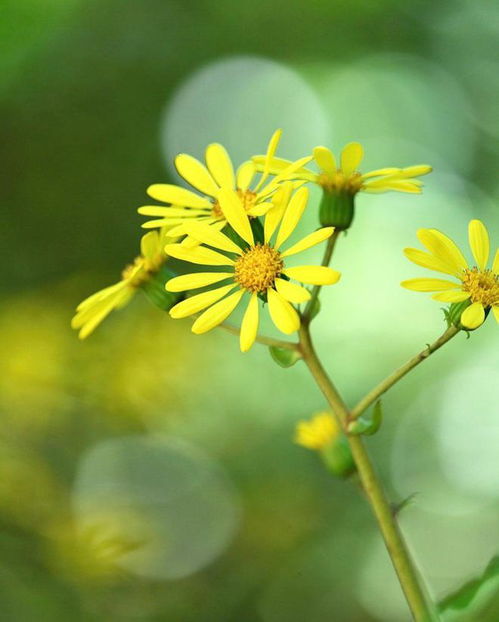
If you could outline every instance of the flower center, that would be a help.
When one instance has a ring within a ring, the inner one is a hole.
[[[361,174],[358,172],[354,172],[349,176],[345,176],[341,169],[339,169],[334,173],[321,173],[318,177],[318,184],[323,187],[323,189],[329,192],[334,193],[344,192],[350,194],[355,194],[360,191],[362,184]]]
[[[140,287],[151,278],[151,276],[159,270],[165,259],[163,255],[159,254],[151,259],[146,258],[141,256],[137,256],[132,263],[127,265],[123,270],[121,274],[123,280],[130,280],[130,285],[137,288]]]
[[[462,277],[463,290],[471,294],[471,301],[481,303],[486,307],[499,304],[499,276],[490,270],[481,271],[476,267],[464,270]]]
[[[274,286],[275,279],[279,277],[283,269],[284,265],[279,252],[272,248],[266,244],[262,245],[258,244],[249,249],[235,261],[235,279],[237,283],[247,290],[253,293],[258,293],[266,291],[269,288]]]
[[[236,192],[240,199],[246,212],[247,212],[256,204],[257,193],[254,192],[248,189],[246,190],[237,189]],[[217,200],[215,200],[212,207],[212,216],[215,218],[220,219],[224,217],[221,207]]]

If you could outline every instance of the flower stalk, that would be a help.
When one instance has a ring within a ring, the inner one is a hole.
[[[350,417],[349,411],[323,367],[317,355],[313,346],[308,325],[303,324],[300,330],[300,347],[303,359],[322,393],[347,434],[349,444],[362,486],[376,519],[415,622],[430,622],[436,619],[432,609],[428,603],[421,585],[418,572],[412,560],[389,503],[366,450],[361,437],[348,435],[346,427]]]

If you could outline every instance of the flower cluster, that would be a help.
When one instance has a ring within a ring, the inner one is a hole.
[[[328,266],[332,247],[339,233],[349,228],[353,220],[355,195],[360,192],[377,193],[389,191],[420,193],[423,185],[419,177],[430,172],[432,167],[423,164],[401,168],[383,168],[364,173],[358,170],[363,158],[363,147],[353,141],[344,147],[338,163],[331,150],[320,145],[310,154],[293,162],[276,156],[281,134],[279,129],[271,137],[265,154],[251,157],[236,169],[224,147],[216,142],[207,146],[204,163],[187,154],[179,154],[175,159],[176,169],[190,189],[172,184],[152,184],[147,191],[150,197],[164,204],[141,206],[138,213],[153,218],[142,225],[145,229],[155,229],[142,237],[140,256],[123,271],[121,281],[94,294],[80,304],[72,323],[81,338],[87,337],[110,312],[126,305],[138,289],[144,290],[155,303],[175,318],[195,317],[191,330],[198,335],[225,322],[245,297],[246,301],[239,334],[241,351],[249,350],[257,338],[261,306],[267,308],[274,326],[286,335],[297,331],[315,301],[320,286],[336,284],[341,274]],[[453,315],[458,314],[459,327],[471,330],[482,324],[490,309],[499,321],[499,260],[497,252],[492,267],[488,269],[489,239],[484,225],[475,220],[470,223],[470,243],[476,265],[469,265],[455,244],[437,230],[420,230],[417,235],[429,252],[406,248],[406,256],[417,264],[457,277],[458,283],[440,279],[417,278],[402,282],[403,287],[419,291],[434,291],[436,300],[450,303]],[[319,212],[320,227],[297,240],[289,242],[299,225],[309,199],[308,183],[316,184],[324,191]],[[324,241],[327,245],[322,265],[290,265],[289,259]],[[162,269],[168,258],[177,259],[176,272]],[[313,160],[317,171],[306,168]],[[188,265],[204,266],[193,271]],[[461,305],[457,311],[452,305]]]

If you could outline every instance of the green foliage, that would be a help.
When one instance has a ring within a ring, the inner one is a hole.
[[[499,591],[499,555],[496,555],[489,563],[480,577],[470,580],[457,590],[449,595],[440,602],[438,606],[440,612],[443,613],[453,611],[463,611],[469,608],[474,602],[479,591],[483,588],[491,587],[487,600],[490,600],[491,596]]]
[[[381,400],[378,400],[370,413],[365,414],[353,421],[348,426],[348,432],[353,435],[373,435],[378,431],[382,422],[383,416]]]

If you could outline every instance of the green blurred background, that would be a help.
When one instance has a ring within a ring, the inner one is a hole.
[[[435,167],[422,196],[397,195],[359,196],[355,226],[339,247],[333,265],[344,273],[341,284],[324,293],[324,310],[313,326],[323,359],[350,403],[443,330],[443,314],[429,297],[402,290],[398,281],[423,273],[404,259],[401,248],[416,244],[415,231],[420,226],[441,228],[464,245],[469,218],[483,218],[496,241],[499,231],[498,184],[499,6],[494,0],[422,0],[404,4],[393,0],[240,2],[205,0],[2,0],[0,7],[0,93],[1,227],[0,388],[0,618],[7,621],[100,620],[284,622],[402,622],[408,619],[405,604],[367,506],[353,484],[330,478],[314,454],[292,444],[295,422],[326,406],[302,364],[283,371],[259,345],[243,357],[234,338],[219,331],[199,338],[189,334],[189,321],[173,322],[139,296],[83,344],[68,327],[74,306],[90,293],[116,281],[121,269],[136,255],[142,219],[135,213],[150,182],[178,182],[171,159],[180,150],[200,157],[207,143],[220,140],[238,162],[263,151],[274,128],[284,128],[280,154],[298,158],[320,143],[337,151],[349,140],[361,140],[367,153],[363,169],[429,163]],[[467,341],[463,335],[397,386],[385,399],[386,425],[368,444],[394,502],[418,493],[400,520],[434,598],[440,598],[481,571],[499,547],[499,447],[497,328],[492,318]],[[448,619],[498,621],[499,601],[488,588],[469,612]],[[313,202],[300,233],[317,226]]]

